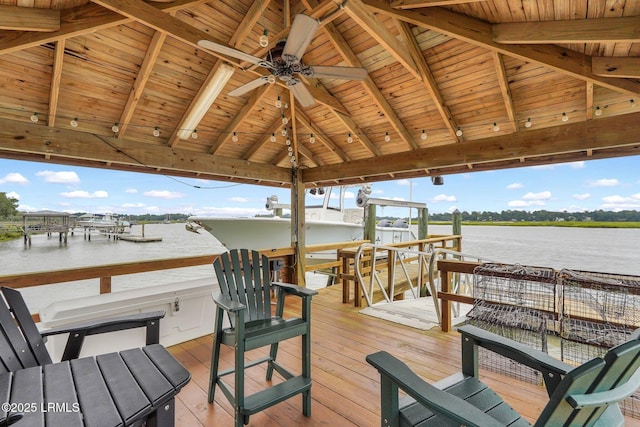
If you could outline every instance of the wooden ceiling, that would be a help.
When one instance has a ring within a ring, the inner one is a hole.
[[[294,168],[306,186],[350,183],[436,175],[640,154],[640,0],[345,0],[177,0],[170,2],[146,2],[139,0],[0,0],[0,157],[268,185],[290,185]],[[265,69],[197,47],[202,38],[260,57],[288,34],[292,19],[301,12],[320,20],[320,25],[302,59],[305,64],[365,67],[369,76],[363,81],[305,79],[305,83],[317,101],[303,108],[281,82],[262,86],[241,97],[228,96],[230,91],[268,73]],[[221,64],[231,64],[236,71],[196,128],[198,138],[178,138],[187,112],[195,106],[206,83]],[[267,29],[270,46],[260,47],[259,38]],[[285,126],[291,146],[291,157],[282,132]],[[276,97],[282,97],[283,107],[276,108]]]

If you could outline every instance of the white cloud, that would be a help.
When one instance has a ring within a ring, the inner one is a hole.
[[[602,199],[604,203],[601,207],[602,209],[618,211],[623,210],[635,210],[640,209],[640,193],[637,193],[630,196],[626,197],[615,195],[604,197]]]
[[[515,200],[508,202],[508,206],[511,207],[518,208],[522,208],[536,206],[544,206],[545,202],[541,200]]]
[[[7,198],[12,198],[18,200],[20,200],[20,195],[18,193],[14,192],[7,192],[6,195]]]
[[[73,171],[61,171],[57,172],[51,171],[40,171],[36,173],[36,176],[44,177],[45,182],[52,183],[60,183],[64,184],[79,183],[80,180],[77,174]]]
[[[568,163],[568,166],[574,169],[582,169],[586,167],[585,162],[583,161],[578,161],[574,162]]]
[[[235,196],[237,197],[230,197],[228,200],[231,202],[244,203],[248,203],[249,201],[249,199],[243,197],[239,197]]]
[[[456,196],[443,194],[442,194],[435,196],[433,199],[434,202],[456,202],[457,200]]]
[[[577,200],[585,200],[590,198],[591,196],[591,194],[589,193],[584,193],[582,194],[574,194],[572,197]]]
[[[126,189],[125,192],[129,194],[137,194],[139,190],[131,188],[130,189]]]
[[[8,173],[4,178],[0,178],[0,184],[8,183],[17,184],[28,184],[29,182],[30,181],[19,173]]]
[[[551,192],[549,191],[542,191],[544,192],[534,193],[530,192],[524,195],[523,198],[525,200],[532,200],[530,201],[539,200],[547,200],[551,198]]]
[[[60,193],[61,196],[67,198],[83,198],[87,199],[100,198],[108,198],[108,192],[104,191],[97,191],[90,193],[86,191],[80,190],[74,190],[76,191],[64,192]]]
[[[591,184],[588,184],[593,187],[609,187],[616,186],[620,184],[618,180],[616,179],[600,179],[589,183]]]
[[[176,192],[173,192],[165,190],[153,190],[142,193],[146,196],[149,197],[165,199],[175,199],[184,197],[184,194]]]
[[[146,205],[144,203],[125,203],[120,206],[123,208],[137,208],[135,209],[144,208]]]
[[[397,181],[397,185],[402,186],[410,186],[412,182],[411,180],[407,179],[401,179]]]
[[[521,183],[514,183],[507,185],[507,187],[506,188],[510,190],[515,189],[519,189],[523,188],[523,184]]]

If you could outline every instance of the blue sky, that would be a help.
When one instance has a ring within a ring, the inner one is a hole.
[[[154,175],[0,159],[0,191],[19,199],[19,210],[32,211],[46,209],[54,211],[129,214],[156,214],[177,213],[218,216],[250,216],[266,212],[264,208],[266,196],[277,195],[281,204],[289,201],[289,190],[266,187]],[[444,186],[433,186],[429,178],[390,181],[373,184],[373,197],[389,198],[427,203],[430,212],[467,211],[538,210],[567,211],[640,209],[640,157],[630,157],[484,172],[477,172],[444,176]],[[386,207],[378,215],[409,216],[406,209]],[[347,206],[353,208],[358,187],[351,188]]]

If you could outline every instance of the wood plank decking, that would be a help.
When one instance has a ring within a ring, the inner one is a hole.
[[[302,415],[301,398],[295,397],[251,417],[249,426],[379,426],[379,377],[377,371],[365,362],[365,355],[383,349],[401,358],[423,377],[431,381],[436,381],[459,370],[460,342],[458,332],[442,333],[438,327],[426,332],[360,314],[352,304],[342,304],[342,287],[334,286],[322,290],[312,301],[312,383],[312,416],[307,418]],[[176,412],[176,425],[180,427],[203,426],[233,426],[233,409],[221,392],[217,392],[214,404],[208,405],[207,400],[211,346],[211,337],[207,336],[171,347],[170,351],[192,372],[192,380],[177,397]],[[525,383],[501,375],[488,372],[485,377],[486,382],[528,419],[534,420],[548,399],[543,387]],[[279,359],[294,367],[294,373],[300,370],[300,339],[294,339],[280,345]],[[264,387],[264,365],[250,369],[251,374],[246,381],[249,394]],[[233,353],[223,348],[223,364],[231,366]],[[627,418],[627,426],[640,426],[640,420]],[[289,313],[295,313],[299,307],[292,303],[286,307]],[[255,352],[265,353],[262,349]]]

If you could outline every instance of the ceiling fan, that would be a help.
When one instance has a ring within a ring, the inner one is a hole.
[[[268,69],[272,74],[261,77],[229,92],[229,96],[240,96],[267,83],[275,83],[276,79],[283,81],[293,92],[294,96],[303,107],[314,105],[315,100],[307,88],[297,76],[354,80],[362,80],[366,78],[367,72],[364,68],[332,66],[306,65],[300,61],[316,32],[319,25],[319,21],[307,15],[298,14],[294,19],[287,39],[279,41],[267,54],[264,59],[259,58],[227,46],[206,40],[199,40],[198,45],[206,49],[251,63]]]

